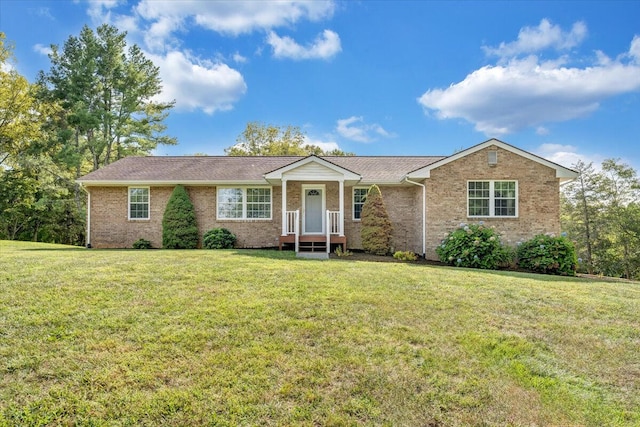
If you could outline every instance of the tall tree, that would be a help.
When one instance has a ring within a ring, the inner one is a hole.
[[[589,273],[594,273],[631,278],[640,276],[640,201],[640,181],[632,168],[613,159],[608,159],[603,162],[601,171],[596,171],[591,164],[577,163],[574,167],[580,174],[579,178],[563,187],[562,202],[562,226],[576,244],[579,256],[584,260],[584,266]]]
[[[564,230],[568,232],[579,248],[579,255],[584,262],[589,273],[594,273],[594,247],[598,239],[604,205],[600,197],[603,190],[603,183],[602,178],[595,170],[592,163],[586,164],[579,160],[573,167],[579,174],[577,179],[566,184],[563,188],[562,196],[563,200],[562,224]]]
[[[353,153],[347,153],[337,149],[325,151],[321,147],[311,144],[306,143],[306,137],[299,127],[290,125],[285,128],[274,125],[268,125],[258,122],[249,122],[244,130],[236,140],[236,144],[225,149],[225,154],[232,156],[267,156],[290,155],[300,156],[315,155],[329,155],[342,156],[353,155]]]
[[[95,170],[125,156],[136,154],[148,154],[159,144],[175,144],[176,140],[163,134],[166,128],[163,122],[173,104],[155,101],[154,97],[160,93],[162,88],[159,70],[143,53],[136,44],[127,49],[125,37],[127,33],[120,33],[114,26],[102,25],[95,32],[87,26],[83,27],[78,37],[69,36],[62,49],[52,44],[52,52],[49,56],[52,63],[50,71],[40,75],[40,83],[46,90],[42,93],[60,102],[64,112],[58,125],[60,129],[66,128],[69,132],[57,134],[63,136],[62,142],[67,150],[76,153],[77,161],[81,161],[87,156],[90,161],[91,169]],[[77,166],[77,176],[83,172]]]
[[[6,35],[0,31],[0,167],[11,161],[11,157],[16,157],[30,149],[32,143],[40,138],[42,118],[38,104],[34,95],[34,88],[27,80],[16,71],[12,63],[13,53],[12,45],[6,43]]]

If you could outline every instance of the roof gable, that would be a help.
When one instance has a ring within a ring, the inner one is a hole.
[[[286,179],[288,178],[298,180],[337,179],[335,178],[340,177],[346,181],[359,181],[362,177],[358,174],[319,157],[313,155],[292,163],[265,174],[264,178],[269,181]]]
[[[578,176],[578,172],[555,163],[511,145],[494,138],[459,152],[416,170],[407,174],[407,178],[414,179],[421,179],[430,178],[430,172],[434,169],[460,159],[466,156],[491,146],[495,146],[523,157],[548,167],[556,171],[556,178],[563,180],[569,180],[574,179]]]

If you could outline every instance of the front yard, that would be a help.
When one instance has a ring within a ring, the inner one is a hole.
[[[283,425],[530,426],[534,425],[615,426],[640,425],[640,284],[545,276],[511,272],[478,271],[417,264],[340,260],[319,261],[296,259],[291,252],[249,251],[90,250],[51,245],[1,241],[0,246],[0,425]]]

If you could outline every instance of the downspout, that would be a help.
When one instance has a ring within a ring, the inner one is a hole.
[[[418,182],[412,181],[407,177],[405,177],[405,181],[412,184],[422,187],[422,257],[426,259],[426,186]]]
[[[87,232],[86,239],[86,248],[91,248],[91,240],[90,242],[91,236],[91,194],[89,190],[85,187],[81,185],[81,187],[87,194],[87,221],[86,234]]]

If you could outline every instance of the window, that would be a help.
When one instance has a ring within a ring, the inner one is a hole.
[[[362,208],[365,202],[368,189],[366,188],[353,188],[353,220],[357,220],[361,219]]]
[[[129,207],[128,211],[129,213],[129,219],[149,219],[149,187],[131,187],[128,189]]]
[[[218,219],[271,219],[271,188],[259,187],[257,188],[218,188],[217,195],[217,215]]]
[[[474,217],[478,216],[487,217],[517,217],[517,181],[468,181],[468,217]]]

